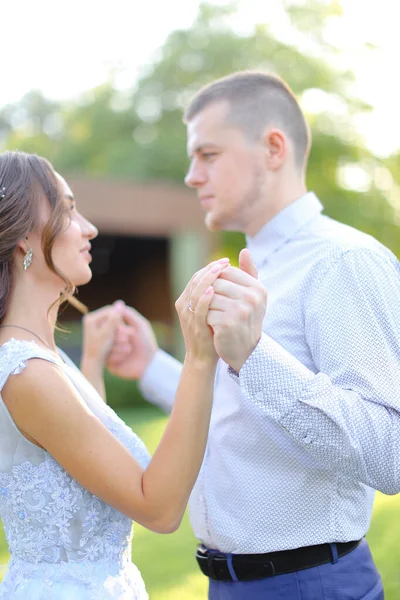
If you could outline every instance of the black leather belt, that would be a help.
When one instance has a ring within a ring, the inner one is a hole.
[[[336,560],[330,544],[322,544],[295,549],[261,554],[226,554],[213,550],[209,550],[201,545],[197,548],[196,558],[203,574],[214,580],[229,581],[249,581],[302,570],[318,566]],[[342,543],[336,543],[337,558],[350,552],[357,547],[361,540]]]

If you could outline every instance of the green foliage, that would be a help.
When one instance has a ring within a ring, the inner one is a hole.
[[[201,4],[197,18],[189,29],[173,31],[159,50],[152,64],[146,66],[131,92],[121,92],[115,89],[112,80],[99,88],[86,92],[78,102],[60,105],[46,100],[37,92],[31,92],[16,105],[4,107],[0,112],[0,140],[5,138],[7,147],[41,153],[49,158],[60,172],[141,180],[183,180],[188,163],[186,155],[186,134],[182,119],[182,112],[188,101],[201,86],[216,78],[237,70],[258,68],[278,73],[288,82],[304,106],[312,130],[313,144],[309,163],[308,186],[320,196],[329,215],[373,234],[400,255],[400,239],[397,226],[396,203],[377,182],[377,173],[383,166],[397,170],[398,157],[383,165],[367,150],[353,127],[353,118],[370,108],[349,93],[354,76],[349,72],[338,72],[332,66],[331,58],[338,52],[325,41],[325,28],[341,14],[340,2],[336,0],[282,0],[289,20],[289,29],[283,36],[273,22],[255,25],[252,31],[239,34],[232,29],[232,21],[236,12],[236,3],[217,5]],[[365,188],[343,181],[342,172],[347,165],[360,167],[370,182]],[[223,233],[221,240],[224,252],[232,252],[233,257],[243,244],[243,236]],[[308,108],[310,97],[317,98],[318,108]]]
[[[145,402],[140,392],[137,382],[122,379],[114,376],[107,372],[105,374],[105,382],[107,402],[114,410],[120,410],[124,408],[140,405],[143,405]]]

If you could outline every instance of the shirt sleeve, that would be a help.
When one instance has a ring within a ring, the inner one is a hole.
[[[285,431],[327,468],[335,469],[347,476],[388,494],[397,494],[400,490],[400,266],[393,256],[364,249],[355,249],[344,253],[313,288],[312,294],[305,299],[304,314],[304,334],[317,372],[311,371],[265,333],[240,372],[239,383],[243,394],[257,405],[269,417],[277,421]]]
[[[139,388],[144,397],[150,402],[156,405],[165,412],[169,413],[172,409],[182,369],[182,364],[177,360],[162,350],[158,350],[146,370],[142,378],[139,382]]]

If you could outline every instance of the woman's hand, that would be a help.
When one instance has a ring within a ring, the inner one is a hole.
[[[215,350],[213,340],[213,330],[207,323],[207,318],[208,312],[214,293],[213,284],[219,277],[223,269],[229,265],[229,259],[225,258],[210,264],[196,273],[189,282],[185,289],[175,304],[179,318],[186,348],[186,358],[202,362],[207,362],[216,363],[218,356]]]
[[[125,305],[122,301],[117,301],[114,305],[118,304],[121,314],[121,321],[117,326],[114,340],[112,348],[107,358],[106,367],[112,374],[127,379],[140,379],[151,362],[158,348],[156,337],[149,321],[133,308]]]
[[[117,326],[121,323],[121,309],[117,303],[88,313],[83,318],[83,356],[92,361],[96,361],[103,368],[112,347]]]
[[[105,394],[103,376],[103,371],[109,354],[113,344],[117,328],[122,319],[121,312],[121,307],[117,303],[111,306],[107,306],[89,313],[83,317],[83,344],[81,366],[81,370],[87,378],[105,400]]]

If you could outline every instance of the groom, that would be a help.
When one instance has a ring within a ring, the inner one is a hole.
[[[247,249],[240,254],[240,269],[227,268],[217,282],[209,316],[220,361],[215,383],[214,404],[206,456],[190,502],[191,523],[200,543],[196,556],[200,569],[209,579],[210,600],[264,600],[383,599],[383,588],[364,537],[369,527],[375,488],[390,495],[400,492],[400,267],[392,253],[371,237],[323,216],[321,201],[306,188],[305,179],[310,140],[308,127],[297,101],[286,84],[274,75],[244,71],[216,81],[199,92],[186,111],[190,165],[185,184],[196,190],[210,231],[231,230],[244,231],[259,277]],[[114,374],[140,379],[143,395],[166,410],[171,410],[181,365],[158,348],[149,323],[131,308],[124,308],[125,326],[121,326],[107,366]],[[249,343],[260,330],[261,314],[248,309],[264,305],[261,283],[268,293],[267,309],[259,341],[254,350]]]

